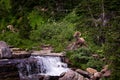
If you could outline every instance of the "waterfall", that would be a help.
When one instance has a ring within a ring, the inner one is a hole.
[[[54,76],[59,76],[62,72],[66,72],[68,70],[67,65],[68,64],[66,64],[62,62],[61,63],[61,58],[59,57],[53,57],[47,56],[43,57],[37,56],[38,57],[34,57],[37,59],[38,59],[38,60],[37,64],[41,66],[40,68],[41,74],[49,75]]]
[[[31,79],[28,80],[38,80],[37,77],[37,75],[43,75],[56,76],[60,76],[60,74],[69,70],[67,67],[67,64],[62,62],[61,58],[60,57],[46,56],[31,56],[31,57],[27,59],[23,62],[19,64],[18,65],[18,69],[20,78],[23,78],[21,79],[28,77],[26,78],[31,78]],[[32,78],[30,77],[33,76],[35,76],[36,79],[33,79],[33,77]]]

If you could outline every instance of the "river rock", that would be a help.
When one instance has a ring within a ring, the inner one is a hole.
[[[79,69],[77,69],[76,72],[84,76],[85,77],[90,78],[91,76],[89,73],[83,70]]]
[[[106,78],[107,78],[111,76],[111,71],[109,70],[107,70],[102,76]]]
[[[38,74],[37,61],[35,58],[29,58],[25,59],[25,60],[21,62],[17,65],[19,73],[22,74],[20,76],[21,78],[25,76],[33,75],[34,74]]]
[[[64,76],[58,79],[61,80],[73,80],[73,79],[75,75],[74,71],[70,70],[71,71],[66,72]]]
[[[59,80],[84,80],[84,77],[76,72],[71,70],[70,70],[68,71],[67,71],[63,77],[59,78]]]
[[[95,69],[91,68],[88,68],[85,70],[91,74],[95,74],[93,73],[99,72]]]
[[[108,69],[108,65],[105,65],[101,71],[101,72],[103,75],[102,76],[106,78],[110,77],[111,73],[112,72]]]
[[[11,58],[12,57],[12,53],[10,49],[6,43],[7,42],[1,41],[0,42],[0,58]]]
[[[108,65],[105,65],[101,71],[101,73],[105,73],[108,69]]]
[[[85,80],[91,80],[89,78],[85,78]]]
[[[93,78],[94,76],[93,80],[98,80],[102,77],[102,73],[100,72],[96,72],[95,74],[94,72]]]
[[[73,80],[84,80],[84,77],[81,75],[77,73],[74,74],[76,74]]]

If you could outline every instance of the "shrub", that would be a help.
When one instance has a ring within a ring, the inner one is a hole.
[[[80,48],[77,50],[71,51],[67,51],[66,55],[70,60],[72,63],[72,65],[70,66],[72,66],[84,69],[88,66],[86,65],[89,60],[90,58],[91,60],[91,54],[92,52],[87,48]]]
[[[54,46],[56,52],[57,51],[61,51],[65,48],[69,41],[71,41],[73,37],[72,36],[74,32],[74,25],[68,22],[60,22],[58,23],[55,22],[51,23],[47,23],[41,26],[39,26],[37,30],[33,30],[31,33],[30,38],[32,41],[36,41],[41,43],[44,44],[49,44],[53,46]]]
[[[104,64],[100,59],[95,59],[92,57],[92,53],[93,53],[89,48],[85,48],[83,47],[76,50],[72,51],[67,51],[66,53],[66,57],[69,58],[70,61],[72,65],[69,66],[80,68],[83,69],[85,69],[88,67],[91,67],[96,69],[99,70],[101,69]]]
[[[17,46],[21,44],[21,40],[23,39],[20,39],[19,33],[6,32],[1,34],[0,35],[0,40],[1,40],[5,41],[11,45]]]
[[[99,72],[105,64],[104,62],[98,59],[99,60],[97,60],[93,58],[89,59],[89,60],[87,64],[86,63],[87,66],[98,70]]]

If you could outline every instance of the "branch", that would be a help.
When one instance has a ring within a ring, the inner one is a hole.
[[[96,23],[96,19],[94,17],[92,13],[92,11],[88,3],[88,9],[90,13],[92,19],[96,27],[99,25]]]
[[[102,0],[102,26],[105,26],[106,25],[105,20],[105,15],[104,4],[104,0]]]

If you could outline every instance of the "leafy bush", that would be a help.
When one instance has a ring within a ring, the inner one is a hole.
[[[89,67],[96,69],[99,71],[100,71],[105,64],[104,62],[98,59],[99,60],[97,60],[93,58],[91,58],[86,65]]]
[[[2,40],[6,42],[10,45],[15,47],[19,47],[25,49],[31,49],[35,46],[38,46],[38,44],[33,42],[33,41],[26,39],[21,39],[20,35],[18,34],[20,33],[6,32],[1,34],[0,35],[0,40]]]
[[[72,65],[69,66],[80,68],[85,69],[88,67],[91,67],[96,69],[99,70],[101,69],[104,64],[100,59],[96,59],[92,57],[92,53],[93,53],[90,49],[86,48],[80,48],[80,49],[72,51],[67,51],[66,55],[67,57],[67,59],[68,57]]]
[[[19,33],[6,32],[1,34],[0,35],[0,40],[1,40],[5,41],[11,45],[17,46],[21,44],[21,40],[19,36]]]
[[[52,45],[55,49],[55,51],[59,51],[63,50],[66,46],[69,40],[70,41],[71,41],[73,37],[72,36],[74,32],[74,25],[68,22],[60,22],[58,23],[55,22],[51,23],[47,23],[43,25],[38,27],[37,30],[33,30],[31,33],[30,38],[31,40],[36,41],[43,44],[48,44]]]
[[[37,27],[38,27],[45,23],[45,19],[43,19],[43,18],[37,10],[32,10],[31,13],[29,13],[28,17],[27,17],[29,21],[30,27],[31,25],[33,30],[37,29]]]
[[[66,55],[70,60],[71,63],[72,61],[72,65],[70,66],[72,66],[84,69],[87,67],[86,65],[89,60],[90,58],[91,60],[91,56],[90,56],[92,52],[88,49],[86,48],[80,48],[80,49],[72,51],[67,51]]]

